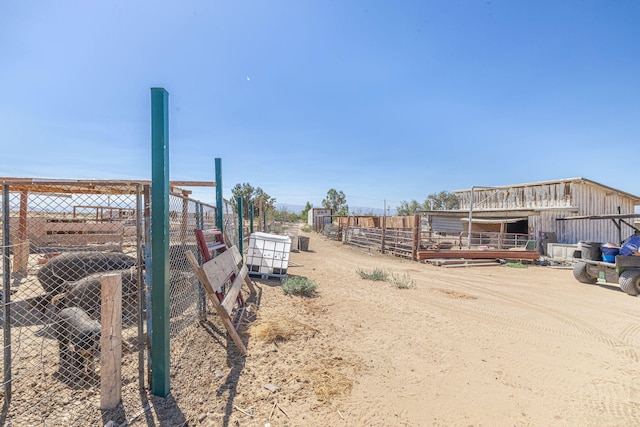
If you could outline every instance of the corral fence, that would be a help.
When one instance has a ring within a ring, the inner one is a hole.
[[[475,232],[470,234],[466,232],[457,233],[437,232],[430,230],[422,230],[420,234],[420,249],[464,249],[468,247],[476,248],[483,247],[490,247],[498,249],[508,249],[524,247],[534,239],[530,234],[514,233],[484,232]]]
[[[342,239],[344,243],[364,249],[387,253],[406,258],[416,259],[416,252],[419,247],[420,231],[420,218],[417,216],[385,217],[359,216],[343,217],[337,217],[337,232],[325,224],[325,229],[329,229],[332,233],[324,233],[329,237],[333,234]]]
[[[1,266],[2,288],[1,317],[3,360],[0,370],[2,381],[0,396],[4,408],[0,424],[25,425],[99,425],[104,417],[100,410],[100,357],[101,282],[105,275],[115,273],[120,275],[122,286],[122,406],[125,414],[137,412],[144,406],[142,390],[149,386],[150,374],[150,276],[151,268],[150,185],[145,183],[93,181],[64,181],[2,180]],[[169,198],[170,214],[170,332],[170,341],[178,342],[183,331],[214,312],[184,255],[187,250],[198,252],[193,230],[211,228],[215,222],[215,207],[193,200],[173,188]],[[223,218],[228,239],[237,244],[237,216],[225,201]],[[171,371],[174,375],[174,348],[172,344]]]
[[[320,232],[329,238],[341,240],[345,243],[366,250],[392,254],[402,257],[416,259],[417,250],[428,250],[465,249],[469,246],[476,248],[485,246],[500,249],[523,248],[532,240],[532,236],[528,234],[490,232],[466,233],[446,233],[434,231],[428,227],[418,214],[414,216],[386,217],[359,216],[355,217],[334,217],[332,224],[323,224]]]

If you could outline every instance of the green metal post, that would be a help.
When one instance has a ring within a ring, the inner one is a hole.
[[[221,158],[215,158],[215,165],[216,199],[216,226],[220,231],[224,232],[223,225],[223,211],[224,207],[223,192],[222,176],[221,165]]]
[[[250,234],[253,234],[254,232],[254,205],[252,202],[250,205]]]
[[[241,255],[243,255],[244,254],[243,249],[243,209],[242,198],[238,196],[237,200],[238,210],[238,240],[239,248],[238,248]]]
[[[157,396],[166,397],[170,391],[170,351],[169,328],[169,236],[169,157],[168,124],[168,92],[162,88],[151,88],[152,130],[152,188],[151,194],[152,234],[151,238],[152,244],[151,252],[152,266],[152,330],[151,334],[152,352],[152,393]]]

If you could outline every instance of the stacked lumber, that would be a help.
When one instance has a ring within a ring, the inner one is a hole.
[[[500,250],[496,249],[482,250],[473,249],[469,250],[454,250],[419,250],[417,253],[417,260],[438,259],[438,258],[447,259],[500,259],[523,260],[529,260],[534,261],[539,259],[540,255],[537,251],[529,250]]]

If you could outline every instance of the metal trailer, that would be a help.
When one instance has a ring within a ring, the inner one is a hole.
[[[614,264],[607,262],[589,259],[582,259],[575,264],[573,270],[573,275],[579,282],[589,284],[594,284],[599,281],[614,283],[618,283],[621,289],[628,294],[632,296],[637,296],[640,292],[640,256],[616,256]],[[621,229],[621,225],[624,224],[635,230],[636,234],[640,233],[640,230],[630,223],[624,220],[635,218],[640,218],[640,214],[617,214],[612,215],[580,216],[562,218],[557,220],[600,220],[607,219],[612,220],[618,229],[620,244],[623,244]]]

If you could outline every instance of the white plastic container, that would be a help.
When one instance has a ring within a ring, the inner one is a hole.
[[[286,275],[291,247],[291,239],[287,236],[277,235],[259,232],[255,232],[250,235],[246,264],[250,273],[258,273],[268,275]]]

